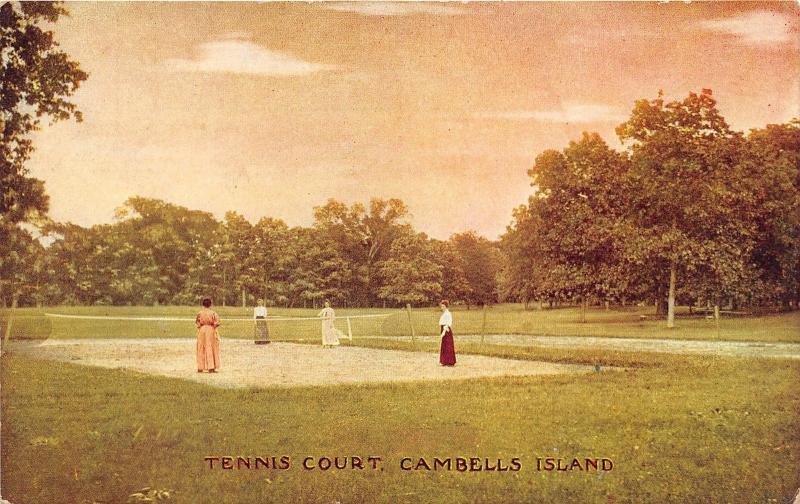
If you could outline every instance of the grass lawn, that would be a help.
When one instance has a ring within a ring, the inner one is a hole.
[[[587,323],[581,323],[581,309],[525,310],[518,304],[490,306],[486,311],[486,322],[484,327],[484,312],[477,307],[467,311],[463,306],[453,309],[455,334],[512,334],[713,340],[776,342],[800,342],[800,311],[757,317],[723,317],[717,327],[715,321],[702,318],[677,318],[675,328],[668,329],[664,320],[656,319],[652,308],[633,307],[608,310],[596,307],[587,311]],[[71,315],[149,317],[194,317],[197,307],[56,307],[39,310],[27,308],[16,311],[13,337],[49,337],[64,338],[87,337],[193,337],[194,331],[192,322],[114,321],[71,319],[51,319],[43,316],[44,311]],[[344,316],[385,313],[392,314],[384,319],[351,319],[355,336],[409,336],[411,332],[408,315],[402,310],[360,309],[336,309],[340,327],[346,332]],[[273,338],[286,340],[318,337],[320,332],[319,321],[270,322]],[[223,334],[227,337],[252,338],[252,323],[224,319],[252,316],[251,308],[218,307],[223,321]],[[438,330],[438,310],[433,308],[411,310],[414,332],[419,335],[435,335]],[[308,317],[316,315],[316,310],[270,308],[270,316]],[[9,310],[0,310],[0,318],[7,316]],[[678,314],[685,314],[687,310],[683,307]]]
[[[506,378],[448,382],[283,389],[224,390],[188,382],[133,373],[36,360],[14,353],[2,355],[2,496],[15,504],[60,502],[79,503],[127,502],[131,494],[145,487],[171,491],[168,502],[193,503],[298,502],[733,502],[787,502],[800,485],[800,396],[800,361],[720,358],[606,352],[463,345],[461,351],[480,351],[519,358],[601,363],[626,366],[627,370],[546,378]],[[399,462],[402,457],[474,457],[509,460],[518,456],[523,469],[515,472],[402,471]],[[291,456],[292,467],[287,470],[209,470],[204,456]],[[304,456],[348,456],[381,457],[383,470],[303,470]],[[606,457],[614,462],[611,472],[536,471],[536,458]],[[372,345],[404,346],[403,342],[372,341]]]

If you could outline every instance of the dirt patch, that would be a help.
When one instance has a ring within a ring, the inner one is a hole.
[[[250,340],[222,339],[221,344],[221,369],[217,374],[197,373],[195,367],[195,339],[182,338],[178,339],[133,339],[49,340],[34,344],[18,344],[13,346],[14,351],[41,358],[109,368],[126,368],[150,374],[185,379],[221,387],[282,387],[369,383],[423,381],[505,376],[530,376],[588,372],[593,371],[594,367],[508,359],[471,355],[458,355],[457,366],[450,368],[440,366],[436,353],[373,349],[349,346],[324,349],[318,346],[278,342],[267,345],[256,345]]]

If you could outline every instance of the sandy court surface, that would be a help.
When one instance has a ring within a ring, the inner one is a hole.
[[[256,345],[250,340],[225,339],[221,340],[221,370],[217,374],[197,373],[195,366],[195,338],[170,339],[119,339],[69,340],[52,339],[35,344],[14,344],[14,351],[41,358],[109,368],[126,368],[150,374],[185,379],[222,387],[281,387],[367,383],[424,381],[504,376],[530,376],[588,372],[593,370],[592,366],[569,365],[470,355],[459,355],[456,367],[446,368],[438,365],[438,353],[374,349],[350,346],[324,349],[319,346],[277,342],[266,345]]]

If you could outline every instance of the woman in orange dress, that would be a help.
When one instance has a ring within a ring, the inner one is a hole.
[[[210,309],[212,302],[210,298],[205,298],[202,303],[203,307],[197,315],[196,319],[197,335],[197,368],[198,372],[207,371],[214,374],[220,366],[219,337],[217,329],[220,325],[220,320],[218,314]]]

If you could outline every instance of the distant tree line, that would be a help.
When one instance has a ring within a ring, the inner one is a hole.
[[[501,297],[525,301],[599,303],[652,302],[672,326],[675,303],[731,306],[797,307],[800,292],[800,120],[753,130],[746,134],[732,131],[718,110],[710,89],[667,103],[661,94],[655,99],[637,101],[629,119],[615,130],[627,149],[624,153],[610,149],[597,133],[586,133],[561,151],[549,150],[540,154],[529,171],[534,191],[527,204],[515,209],[513,222],[500,242],[506,259],[500,274]]]
[[[20,304],[124,305],[129,304],[195,304],[204,296],[212,296],[217,304],[252,304],[256,298],[264,298],[269,305],[291,307],[318,307],[324,298],[339,306],[395,306],[432,304],[445,295],[469,305],[495,302],[498,246],[471,232],[456,234],[446,241],[431,239],[405,222],[409,210],[399,199],[373,199],[367,208],[359,203],[349,206],[334,200],[315,209],[315,221],[312,227],[290,227],[280,220],[265,217],[253,225],[236,212],[228,212],[221,223],[209,213],[183,208],[160,200],[132,197],[117,211],[116,223],[86,228],[71,224],[51,223],[43,229],[53,242],[46,247],[31,238],[20,244],[26,258],[20,291]]]

